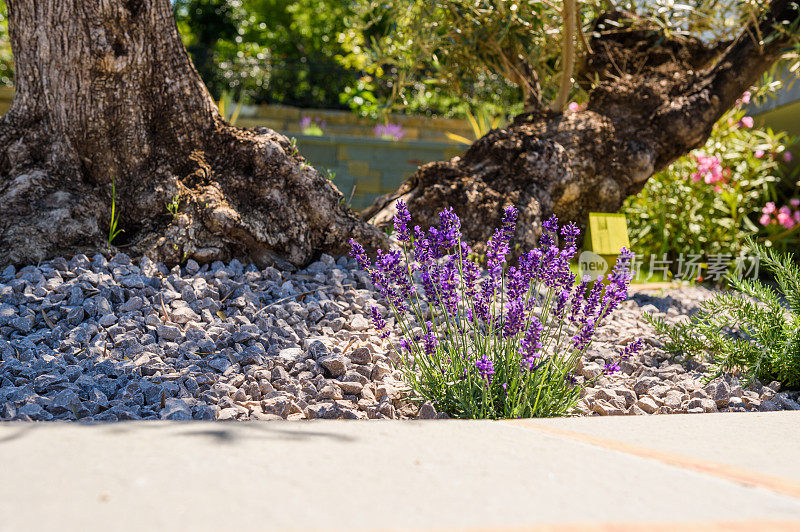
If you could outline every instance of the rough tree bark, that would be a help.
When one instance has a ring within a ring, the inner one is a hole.
[[[666,40],[658,31],[607,24],[609,19],[629,18],[630,14],[610,13],[598,20],[587,59],[578,80],[599,78],[600,83],[590,90],[587,109],[564,114],[542,110],[520,115],[506,128],[492,131],[469,147],[464,155],[447,161],[427,164],[393,193],[381,197],[361,215],[380,227],[390,225],[396,199],[405,199],[418,224],[425,226],[438,224],[437,211],[451,205],[463,220],[462,229],[466,238],[476,244],[487,239],[501,218],[503,207],[512,203],[521,211],[516,237],[523,250],[534,246],[541,230],[541,220],[554,213],[563,221],[585,222],[590,211],[617,212],[625,198],[640,191],[648,178],[680,156],[704,144],[714,124],[757,79],[779,58],[789,39],[781,37],[759,46],[753,35],[770,35],[774,24],[798,19],[797,5],[789,0],[774,0],[758,26],[747,27],[735,41],[708,47],[696,39]]]
[[[0,264],[28,263],[78,250],[105,249],[112,205],[112,179],[116,181],[116,207],[121,214],[118,226],[125,231],[113,242],[128,251],[174,264],[191,257],[200,261],[225,260],[235,256],[262,264],[301,265],[322,252],[342,253],[351,235],[373,245],[382,241],[382,233],[344,208],[341,193],[307,164],[287,138],[265,128],[254,131],[236,129],[225,123],[191,63],[178,35],[169,0],[101,0],[89,2],[66,2],[59,0],[7,0],[12,45],[16,67],[16,94],[10,110],[0,121]],[[177,195],[181,200],[177,215],[169,214],[165,205]]]

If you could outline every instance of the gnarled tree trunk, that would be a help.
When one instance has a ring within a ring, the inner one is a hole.
[[[7,0],[16,74],[16,94],[10,111],[0,119],[0,264],[33,262],[62,253],[106,248],[112,205],[112,179],[116,184],[116,204],[121,232],[113,244],[173,264],[190,257],[202,261],[248,258],[260,264],[304,264],[322,252],[343,253],[351,236],[376,245],[382,238],[380,231],[362,222],[343,205],[341,193],[304,161],[287,138],[265,128],[254,131],[237,129],[226,124],[196,72],[180,40],[168,0],[103,0],[88,2],[65,2],[61,0]],[[170,213],[165,205],[178,197],[178,212]]]
[[[714,124],[780,56],[790,39],[780,36],[761,45],[752,37],[772,35],[774,25],[798,19],[797,4],[789,0],[775,0],[757,27],[747,27],[735,41],[711,47],[693,39],[665,39],[660,32],[608,24],[610,18],[622,19],[621,13],[610,13],[598,20],[589,56],[578,79],[600,79],[590,91],[586,109],[564,114],[540,110],[518,116],[510,126],[489,132],[462,155],[449,161],[426,164],[394,193],[381,197],[361,215],[379,226],[390,225],[396,199],[405,199],[417,223],[424,226],[438,224],[437,212],[448,205],[462,218],[464,236],[475,244],[486,240],[501,220],[503,206],[513,204],[521,211],[516,237],[523,250],[534,246],[541,230],[541,221],[554,213],[563,221],[585,222],[590,211],[616,212],[627,197],[640,191],[650,176],[690,150],[700,147],[707,139]]]

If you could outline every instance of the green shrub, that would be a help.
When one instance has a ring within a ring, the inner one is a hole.
[[[675,259],[681,255],[736,255],[745,250],[742,245],[746,237],[755,235],[763,229],[759,223],[762,207],[779,196],[778,185],[787,180],[783,164],[789,157],[787,149],[794,141],[784,133],[776,133],[769,129],[753,128],[752,118],[746,115],[741,102],[717,123],[704,147],[679,159],[667,168],[651,177],[641,194],[627,199],[622,209],[630,224],[632,248],[638,254]],[[749,92],[742,98],[749,102]],[[783,232],[774,230],[770,234],[779,234]]]
[[[800,269],[791,254],[783,254],[747,239],[747,243],[757,254],[763,266],[775,276],[777,290],[758,280],[730,277],[728,282],[736,291],[722,292],[703,303],[701,310],[687,321],[673,326],[655,316],[647,315],[647,319],[665,339],[665,351],[691,358],[703,353],[713,367],[710,379],[729,372],[740,373],[746,385],[757,379],[763,382],[779,381],[786,387],[800,387]]]

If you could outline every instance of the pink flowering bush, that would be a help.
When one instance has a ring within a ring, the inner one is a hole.
[[[637,253],[675,259],[680,255],[737,255],[745,250],[745,237],[759,234],[777,235],[797,225],[800,220],[798,206],[791,203],[779,208],[776,203],[780,186],[789,182],[787,164],[792,158],[789,148],[796,142],[785,134],[755,127],[753,118],[747,115],[744,108],[754,95],[746,91],[735,107],[723,116],[713,129],[711,136],[703,147],[674,162],[671,166],[653,176],[639,195],[628,199],[621,210],[628,216],[633,248]]]
[[[759,222],[767,240],[784,250],[788,247],[797,245],[800,232],[800,199],[796,198],[792,198],[784,205],[778,208],[775,202],[767,202],[761,210]]]

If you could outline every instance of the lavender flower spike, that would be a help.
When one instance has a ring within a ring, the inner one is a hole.
[[[433,330],[433,325],[431,321],[426,321],[426,331],[423,336],[424,350],[425,354],[429,356],[435,353],[438,341],[435,334]]]
[[[399,241],[404,242],[409,242],[411,239],[411,233],[409,226],[411,219],[410,213],[404,201],[399,199],[395,204],[396,208],[396,213],[394,217],[394,229]]]
[[[535,360],[540,357],[539,351],[542,349],[541,336],[544,328],[540,321],[534,316],[532,316],[530,325],[527,330],[521,343],[523,359],[522,361],[523,367],[531,370],[535,364]]]
[[[370,269],[371,265],[365,250],[362,245],[353,239],[350,239],[351,249],[350,255],[356,260],[362,270],[368,271]]]
[[[620,351],[620,360],[626,360],[640,351],[644,344],[644,340],[640,338],[630,343]]]
[[[620,367],[618,361],[614,361],[607,363],[604,367],[604,374],[609,375],[620,371]]]
[[[379,338],[387,338],[390,333],[387,328],[387,324],[376,307],[369,307],[374,328],[379,332]]]
[[[486,383],[491,383],[492,378],[495,373],[493,362],[484,354],[481,358],[475,362],[475,366],[477,369],[480,376],[488,382]]]

